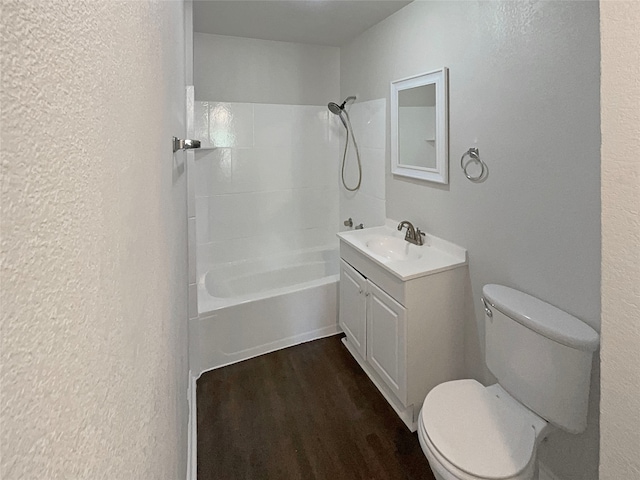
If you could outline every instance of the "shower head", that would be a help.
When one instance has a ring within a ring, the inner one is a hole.
[[[329,108],[330,112],[336,115],[340,115],[342,112],[344,108],[344,102],[341,106],[333,102],[328,103],[328,110]]]
[[[331,112],[332,113],[336,115],[340,115],[344,110],[346,103],[350,101],[356,100],[356,96],[349,96],[343,101],[341,105],[336,104],[338,103],[331,102],[328,104],[328,108]]]

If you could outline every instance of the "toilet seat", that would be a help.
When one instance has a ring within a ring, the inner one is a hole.
[[[437,480],[494,480],[492,479],[483,479],[477,476],[469,474],[461,470],[446,460],[433,445],[424,430],[421,417],[418,427],[418,435],[422,449]],[[533,458],[526,469],[514,477],[507,479],[500,480],[531,480],[534,478],[535,466],[535,462]]]
[[[474,478],[483,479],[503,479],[530,478],[531,463],[535,457],[536,439],[547,423],[515,400],[498,385],[486,388],[475,380],[459,380],[438,385],[428,395],[424,402],[420,418],[420,431],[434,456],[439,457],[460,471]]]

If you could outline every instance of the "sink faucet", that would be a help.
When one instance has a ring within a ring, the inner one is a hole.
[[[420,246],[424,245],[423,244],[423,237],[425,234],[423,231],[422,233],[418,227],[417,229],[408,221],[401,221],[397,228],[400,232],[403,227],[407,226],[407,231],[405,236],[405,240],[410,243]]]

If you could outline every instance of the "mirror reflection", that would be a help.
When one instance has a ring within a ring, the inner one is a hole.
[[[399,159],[401,164],[427,168],[436,168],[436,89],[435,84],[430,84],[400,91],[398,95],[398,139]]]

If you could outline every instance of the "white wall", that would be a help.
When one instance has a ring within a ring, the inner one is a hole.
[[[484,365],[482,309],[479,300],[483,284],[493,282],[515,287],[551,303],[575,315],[599,330],[600,317],[599,78],[598,3],[590,2],[414,2],[371,29],[341,49],[341,95],[357,92],[360,100],[388,97],[390,81],[446,66],[450,68],[450,185],[442,186],[390,176],[389,150],[386,155],[386,189],[387,217],[410,220],[420,228],[461,245],[469,250],[471,283],[475,312],[466,329],[466,363],[469,375],[488,383],[493,380]],[[584,435],[553,434],[541,450],[541,458],[560,479],[597,479],[598,459],[598,380],[596,367],[592,382],[592,398],[588,431]],[[481,158],[489,165],[489,177],[484,183],[474,184],[466,179],[459,167],[459,157],[471,146],[479,147]]]
[[[275,254],[323,246],[337,247],[338,205],[337,161],[338,151],[338,121],[325,106],[281,105],[242,103],[196,102],[196,137],[205,140],[203,146],[216,148],[196,152],[195,170],[196,219],[198,271],[205,273],[211,265],[253,258],[266,258]]]
[[[603,1],[600,5],[602,72],[602,292],[602,344],[601,351],[602,371],[600,479],[605,480],[640,478],[640,313],[640,211],[640,136],[640,37],[640,4],[632,1],[624,2]]]
[[[67,478],[180,479],[186,475],[187,377],[187,330],[186,200],[183,156],[173,157],[169,147],[170,136],[184,134],[184,52],[182,2],[105,2],[60,0],[53,2],[9,1],[2,5],[1,172],[1,346],[0,477],[6,480]]]
[[[196,99],[205,101],[212,100],[231,102],[242,102],[303,105],[327,105],[329,101],[339,102],[339,48],[331,47],[197,33],[194,36],[194,82]]]

